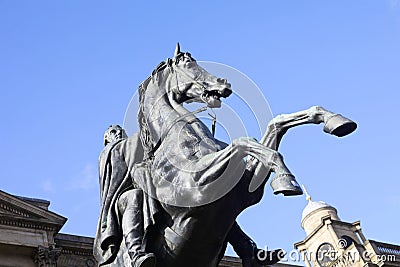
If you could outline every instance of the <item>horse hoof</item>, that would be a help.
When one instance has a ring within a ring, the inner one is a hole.
[[[351,133],[357,128],[357,124],[349,119],[348,119],[343,116],[339,114],[336,114],[328,118],[324,125],[324,129],[323,127],[324,132],[335,135],[335,136],[342,137],[347,135]]]
[[[300,186],[295,179],[295,177],[291,174],[280,174],[275,176],[273,180],[271,181],[270,185],[272,188],[275,195],[281,193],[285,196],[291,196],[300,195],[304,194]]]

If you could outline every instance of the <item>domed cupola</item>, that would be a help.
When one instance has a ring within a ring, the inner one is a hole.
[[[308,202],[307,206],[304,209],[302,213],[302,228],[309,234],[320,225],[322,218],[328,215],[330,215],[333,220],[340,220],[337,214],[337,210],[333,207],[326,203],[322,201],[313,201],[311,197],[306,190],[307,189],[303,186]]]

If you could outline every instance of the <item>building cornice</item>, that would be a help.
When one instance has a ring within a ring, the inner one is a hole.
[[[48,210],[42,207],[34,205],[32,203],[18,197],[11,195],[0,190],[0,224],[10,226],[33,229],[37,229],[41,230],[52,231],[56,233],[60,230],[67,220],[66,218]]]

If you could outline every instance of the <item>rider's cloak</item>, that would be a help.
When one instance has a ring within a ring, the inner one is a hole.
[[[131,174],[134,172],[135,164],[143,160],[143,150],[139,136],[136,134],[126,139],[117,141],[109,144],[104,148],[99,157],[99,177],[101,197],[101,211],[98,223],[96,237],[94,245],[94,254],[99,264],[111,263],[117,256],[123,236],[122,235],[121,215],[118,211],[117,202],[120,195],[127,190],[134,188]],[[153,222],[152,215],[147,211],[155,209],[148,208],[150,202],[154,201],[145,194],[144,209],[144,218],[146,223],[145,227]]]

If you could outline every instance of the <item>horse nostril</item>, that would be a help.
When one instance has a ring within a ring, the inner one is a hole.
[[[232,92],[233,91],[228,88],[225,88],[220,92],[221,96],[225,97],[229,97],[227,96],[231,95]]]

